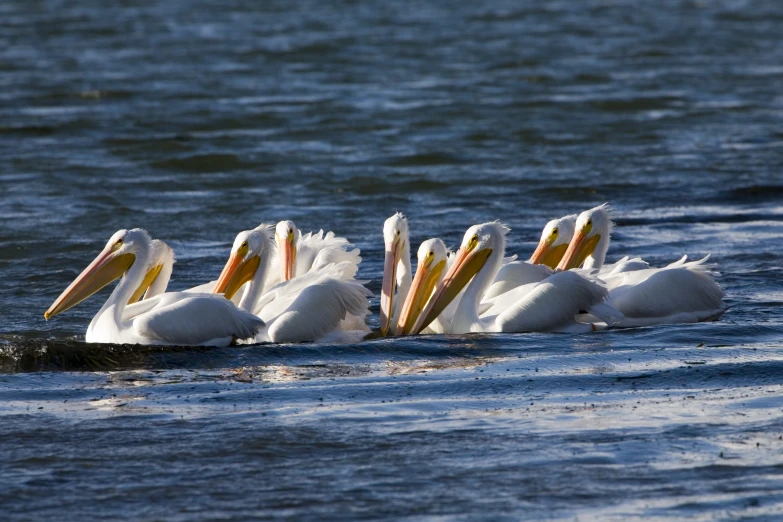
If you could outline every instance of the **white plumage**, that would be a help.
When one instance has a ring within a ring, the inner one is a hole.
[[[149,300],[145,300],[144,304],[155,304],[153,308],[147,312],[136,315],[133,321],[133,330],[136,337],[153,341],[156,343],[224,345],[231,344],[232,340],[253,339],[264,324],[251,314],[240,314],[232,302],[212,294],[192,294],[180,292],[162,294]],[[204,322],[221,326],[213,330]]]
[[[687,262],[687,256],[663,268],[650,268],[644,260],[624,258],[614,265],[604,265],[613,225],[606,204],[584,212],[577,218],[575,235],[559,266],[563,270],[573,269],[584,262],[584,268],[574,270],[599,282],[609,290],[608,302],[626,317],[615,325],[621,327],[645,326],[657,324],[704,321],[718,319],[725,310],[724,292],[713,279],[718,273],[713,271],[714,265],[705,264],[709,257],[693,262]]]
[[[334,232],[320,230],[316,233],[310,232],[303,235],[293,222],[288,220],[278,222],[275,228],[275,240],[278,251],[278,262],[281,270],[290,269],[289,277],[281,277],[277,282],[304,275],[312,270],[318,270],[332,263],[350,263],[354,268],[353,273],[344,277],[348,279],[353,278],[361,261],[360,250],[353,245],[345,238],[337,237]],[[290,256],[285,256],[289,249],[293,250]],[[286,267],[286,263],[290,263],[291,267]]]
[[[502,266],[499,270],[491,286],[485,295],[483,299],[491,299],[506,293],[520,286],[542,281],[552,274],[552,269],[545,265],[541,264],[534,264],[524,261],[514,261]]]
[[[146,291],[144,295],[144,300],[165,293],[173,271],[173,266],[176,261],[174,252],[164,241],[157,239],[153,239],[151,246],[151,258],[148,264],[148,270],[156,270],[157,273]]]
[[[453,265],[436,289],[433,296],[420,316],[413,331],[419,332],[430,323],[458,296],[461,289],[467,285],[459,301],[451,323],[451,333],[490,332],[549,331],[568,327],[575,324],[575,316],[582,310],[588,310],[602,302],[606,295],[606,290],[576,274],[555,274],[539,283],[532,283],[519,288],[519,292],[513,291],[497,297],[494,304],[498,307],[480,315],[481,300],[493,280],[502,263],[505,247],[505,236],[508,229],[499,223],[493,222],[471,227],[466,233]]]
[[[544,227],[537,247],[528,261],[514,261],[504,264],[498,272],[492,285],[484,296],[485,300],[494,298],[520,286],[542,281],[550,276],[565,252],[574,232],[575,223],[577,216],[574,214],[551,220]]]
[[[147,267],[147,273],[142,284],[133,295],[143,294],[143,300],[147,300],[166,292],[173,270],[176,259],[174,252],[166,243],[158,239],[153,239],[151,243],[151,255]],[[216,283],[216,279],[207,283],[176,292],[175,293],[183,292],[191,294],[212,294]],[[130,306],[125,309],[123,319],[129,319],[138,308]],[[231,300],[234,304],[238,306],[240,293]]]
[[[706,264],[709,255],[701,260],[689,263],[679,261],[660,269],[645,269],[602,276],[609,290],[609,302],[626,316],[615,326],[622,327],[643,326],[689,322],[697,322],[718,319],[727,308],[722,300],[726,294],[714,280],[710,265]]]
[[[391,216],[384,222],[383,233],[385,251],[380,310],[380,327],[382,335],[397,334],[396,328],[403,305],[406,299],[412,283],[412,274],[410,256],[410,245],[407,218],[399,212]]]
[[[272,302],[261,310],[259,316],[268,323],[267,338],[276,342],[298,342],[323,339],[331,334],[331,341],[348,338],[355,339],[356,335],[347,334],[343,337],[338,336],[336,330],[341,330],[340,324],[348,314],[355,316],[363,315],[367,311],[370,292],[362,285],[353,281],[342,281],[334,279],[325,280],[309,285],[294,297],[287,307],[275,306],[279,298]],[[360,334],[365,334],[365,330],[359,330]]]
[[[550,331],[567,327],[573,323],[577,314],[582,310],[591,309],[606,299],[608,293],[604,288],[581,277],[574,273],[562,272],[552,275],[542,282],[533,284],[527,293],[496,316],[489,314],[482,316],[482,320],[490,322],[501,332]]]
[[[165,293],[128,306],[129,299],[142,283],[151,261],[151,240],[144,229],[121,230],[114,234],[100,254],[60,296],[44,316],[49,318],[70,308],[115,279],[120,278],[120,282],[87,328],[86,342],[146,344],[218,345],[227,345],[238,339],[252,338],[263,326],[263,322],[252,314],[239,310],[230,302],[212,295],[177,293]]]
[[[328,336],[331,341],[340,338],[338,334],[342,322],[350,315],[363,318],[368,311],[370,291],[346,274],[355,274],[355,265],[348,261],[336,264],[332,263],[318,270],[311,270],[301,276],[280,283],[265,292],[264,283],[274,252],[271,228],[258,227],[254,230],[241,232],[237,237],[232,248],[231,256],[216,286],[216,292],[226,292],[227,298],[244,286],[239,308],[256,313],[267,325],[256,337],[256,341],[289,342],[321,341]],[[354,332],[342,334],[342,338],[356,338],[360,334]],[[365,325],[362,334],[368,330]]]
[[[709,257],[689,262],[686,256],[662,268],[652,268],[643,259],[625,257],[613,264],[605,264],[613,224],[606,203],[576,216],[568,216],[547,222],[533,256],[526,262],[504,257],[507,228],[496,222],[473,226],[466,233],[458,253],[450,253],[441,239],[426,240],[419,249],[416,279],[412,278],[407,218],[398,212],[384,222],[385,257],[381,301],[381,334],[553,331],[580,331],[608,326],[631,327],[670,323],[716,320],[725,312],[724,292],[715,281],[715,265],[707,263]],[[113,280],[121,280],[86,331],[87,342],[212,345],[225,345],[240,341],[304,342],[308,341],[339,342],[360,340],[369,330],[366,325],[371,293],[355,278],[361,261],[360,251],[330,231],[302,235],[291,221],[280,221],[274,230],[266,224],[237,235],[229,260],[218,280],[180,292],[166,292],[175,260],[173,251],[163,241],[151,240],[143,229],[121,230],[114,235],[100,254],[52,305],[45,315],[47,319],[79,303]]]

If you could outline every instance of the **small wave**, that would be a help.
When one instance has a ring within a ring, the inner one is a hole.
[[[388,165],[401,167],[416,166],[449,165],[467,163],[464,159],[449,154],[436,152],[430,153],[421,153],[399,157],[388,162]]]
[[[625,99],[617,99],[597,100],[592,102],[592,105],[598,109],[607,112],[629,112],[646,111],[668,109],[671,103],[678,100],[678,98],[664,96],[662,97],[641,97]]]
[[[783,216],[763,213],[743,213],[741,214],[709,214],[687,215],[671,215],[658,218],[652,217],[621,217],[615,220],[617,226],[633,226],[663,224],[708,223],[744,223],[758,221],[783,221]]]
[[[47,136],[56,132],[56,127],[45,125],[30,125],[12,126],[0,125],[0,134],[18,134],[40,136]]]
[[[194,155],[151,162],[150,165],[157,168],[177,170],[196,173],[203,172],[218,172],[236,170],[247,166],[245,163],[239,159],[237,155],[231,154],[214,154],[208,154]]]
[[[783,185],[751,185],[745,187],[735,188],[724,193],[724,197],[729,201],[738,202],[777,201],[783,200]]]
[[[361,195],[370,195],[379,194],[384,195],[403,194],[410,190],[420,192],[446,190],[450,184],[425,178],[415,177],[399,177],[400,181],[394,183],[390,182],[385,179],[381,179],[374,177],[362,176],[351,178],[340,184],[339,190],[345,192],[350,192]]]

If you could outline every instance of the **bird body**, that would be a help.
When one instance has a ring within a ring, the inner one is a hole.
[[[301,276],[279,283],[266,291],[264,285],[274,252],[271,226],[262,225],[253,230],[240,232],[233,245],[230,257],[217,283],[214,291],[230,299],[239,289],[244,287],[239,307],[244,310],[251,311],[266,322],[266,327],[254,338],[258,342],[303,342],[323,340],[329,336],[333,339],[348,314],[363,318],[368,312],[368,298],[371,294],[362,284],[345,276],[346,273],[354,273],[354,266],[348,261],[330,264],[319,270],[309,271]]]
[[[263,326],[263,321],[249,313],[240,310],[232,303],[204,294],[164,293],[128,306],[128,301],[141,285],[150,265],[152,241],[146,231],[139,229],[121,230],[114,234],[100,254],[58,298],[44,315],[47,319],[65,311],[85,299],[116,279],[121,280],[103,306],[90,323],[85,338],[87,342],[147,344],[208,345],[229,345],[237,339],[252,338]]]
[[[541,282],[531,283],[517,299],[502,302],[503,312],[480,314],[481,300],[494,279],[503,261],[507,228],[495,222],[474,226],[468,229],[453,264],[443,279],[437,286],[434,294],[416,320],[412,332],[419,333],[436,318],[459,294],[464,286],[465,290],[460,299],[451,322],[451,333],[493,332],[549,331],[567,327],[575,323],[574,317],[582,310],[588,310],[602,302],[606,296],[606,290],[574,273],[553,275]]]
[[[557,269],[570,270],[582,265],[583,269],[575,271],[599,281],[609,290],[608,302],[626,317],[614,326],[621,327],[645,326],[657,324],[706,321],[720,318],[726,307],[722,300],[725,294],[714,279],[713,265],[706,265],[709,256],[695,262],[687,262],[685,257],[663,268],[651,268],[641,259],[624,259],[613,266],[603,266],[613,225],[609,215],[608,208],[605,204],[581,213],[576,222],[576,232]]]

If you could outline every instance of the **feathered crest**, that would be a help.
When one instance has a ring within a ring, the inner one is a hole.
[[[504,237],[511,231],[511,228],[498,220],[493,221],[489,223],[498,227]]]
[[[170,257],[172,263],[176,263],[176,258],[174,250],[165,242],[159,239],[155,239],[151,241],[153,255],[161,259],[166,257]]]
[[[262,223],[253,229],[262,233],[270,240],[272,240],[274,236],[275,225],[268,223]]]
[[[116,236],[121,232],[137,234],[142,236],[149,244],[152,240],[151,237],[148,232],[144,229],[140,228],[135,228],[128,231],[126,230],[122,230],[117,233],[115,233],[115,237]]]
[[[613,215],[614,211],[614,208],[610,206],[608,202],[606,202],[595,208],[597,209],[601,209],[609,218],[611,222],[612,220]]]
[[[577,228],[579,228],[589,219],[596,219],[605,220],[607,229],[610,233],[615,224],[612,219],[613,208],[607,202],[588,210],[582,212],[577,220]]]
[[[607,217],[607,229],[611,232],[615,225],[613,218],[613,213],[614,209],[610,206],[608,202],[606,202],[596,208],[602,209]]]

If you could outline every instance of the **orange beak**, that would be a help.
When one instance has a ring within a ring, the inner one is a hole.
[[[280,259],[281,281],[285,282],[293,278],[294,266],[296,255],[296,248],[294,244],[295,239],[293,233],[290,233],[287,238],[282,241],[278,239],[278,248]]]
[[[44,314],[46,320],[69,309],[100,290],[107,285],[124,274],[135,261],[135,255],[131,253],[116,255],[114,251],[109,249],[104,249],[88,267],[73,281]]]
[[[391,325],[391,317],[393,313],[394,295],[397,286],[396,277],[397,267],[400,260],[402,249],[401,242],[396,238],[390,248],[386,251],[384,263],[384,270],[382,286],[380,315],[381,331],[381,335],[385,337],[388,333]]]
[[[487,248],[480,250],[461,247],[457,253],[454,262],[442,281],[437,287],[434,294],[414,325],[412,332],[417,335],[432,322],[454,299],[484,265],[493,250]]]
[[[600,239],[600,234],[596,234],[592,237],[588,237],[584,230],[580,230],[575,234],[564,255],[560,262],[557,266],[557,270],[567,270],[581,266],[587,257],[592,253]]]
[[[159,264],[152,267],[145,276],[142,282],[127,303],[132,304],[140,301],[142,297],[152,284],[160,273],[163,267],[163,264]]]
[[[442,260],[433,267],[431,261],[426,264],[422,263],[418,267],[409,293],[404,304],[397,326],[397,333],[400,335],[408,335],[412,330],[415,323],[432,294],[436,284],[446,265],[446,261]]]
[[[543,264],[553,269],[556,267],[562,258],[568,246],[567,244],[561,244],[553,247],[552,244],[544,239],[542,239],[530,259],[529,262],[533,264]]]
[[[216,283],[213,293],[223,293],[227,299],[231,299],[242,286],[254,276],[260,264],[260,257],[256,255],[246,260],[240,255],[232,253]]]

